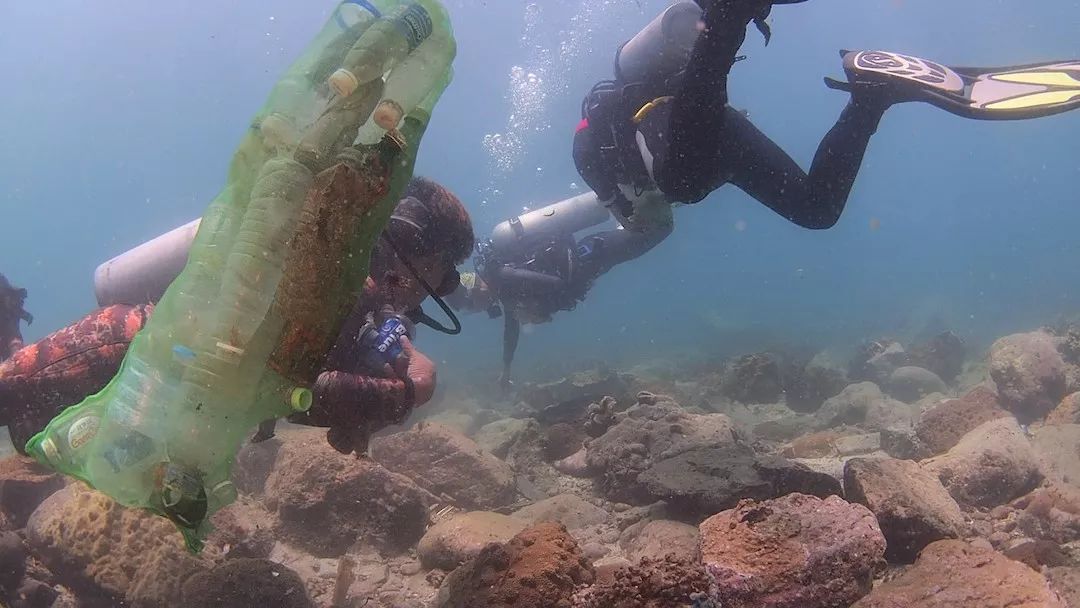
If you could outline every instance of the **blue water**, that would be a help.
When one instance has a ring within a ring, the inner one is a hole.
[[[995,123],[964,120],[922,104],[890,109],[875,137],[847,209],[836,228],[818,233],[794,227],[729,185],[698,205],[677,209],[675,235],[647,256],[603,276],[584,305],[526,333],[518,358],[521,375],[549,361],[630,363],[655,357],[696,357],[771,341],[807,342],[816,347],[843,345],[879,332],[910,336],[933,324],[945,324],[979,346],[1000,335],[1080,312],[1080,198],[1075,187],[1080,176],[1080,112],[1034,121]],[[26,307],[37,317],[26,338],[35,339],[85,313],[94,305],[90,276],[97,263],[200,214],[223,184],[226,166],[243,130],[277,78],[325,20],[333,1],[155,2],[58,0],[47,3],[10,1],[0,4],[0,92],[0,271],[31,293]],[[569,154],[581,96],[594,81],[609,77],[614,49],[667,4],[656,0],[539,0],[448,0],[459,42],[455,81],[440,104],[423,147],[417,170],[446,184],[467,202],[480,236],[508,215],[574,194],[580,183]],[[773,10],[774,40],[767,49],[752,30],[731,79],[731,101],[805,166],[845,102],[846,96],[823,87],[822,75],[842,76],[837,49],[876,47],[902,50],[955,65],[1001,65],[1080,56],[1080,4],[909,0],[811,0],[807,4]],[[439,378],[452,383],[465,372],[496,373],[502,322],[471,315],[461,338],[421,335],[421,346],[445,363]],[[484,136],[511,133],[521,138],[512,163],[484,146]],[[538,79],[514,104],[510,75],[515,66]]]

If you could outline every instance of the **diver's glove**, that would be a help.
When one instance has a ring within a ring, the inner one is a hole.
[[[770,14],[773,5],[780,4],[792,4],[804,2],[807,0],[695,0],[705,13],[704,19],[708,22],[717,20],[734,19],[747,22],[752,22],[765,39],[765,43],[767,46],[771,39],[771,29],[766,20]]]

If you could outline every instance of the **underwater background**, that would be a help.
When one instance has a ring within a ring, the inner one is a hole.
[[[1080,312],[1079,123],[1074,113],[1030,121],[994,123],[962,119],[922,103],[891,108],[873,140],[847,208],[836,227],[818,233],[793,226],[730,185],[676,212],[676,233],[654,251],[603,276],[578,310],[557,315],[554,323],[526,329],[516,364],[517,377],[530,380],[593,361],[627,365],[646,359],[689,360],[784,345],[813,351],[881,335],[909,338],[948,328],[979,349],[999,336]],[[33,341],[93,309],[92,272],[100,262],[201,214],[223,184],[229,157],[270,88],[324,21],[336,2],[295,1],[151,3],[130,0],[29,2],[14,0],[0,4],[1,139],[0,152],[0,270],[30,294],[26,306],[36,317],[24,336]],[[583,191],[569,151],[583,93],[597,80],[609,78],[615,49],[669,3],[656,0],[447,0],[459,43],[455,80],[439,104],[416,170],[445,184],[466,202],[480,238],[509,216]],[[842,77],[838,49],[880,48],[906,52],[953,65],[1009,65],[1077,56],[1080,3],[899,0],[811,0],[798,6],[777,6],[770,17],[775,37],[767,48],[752,29],[730,80],[731,101],[805,167],[848,97],[824,87],[822,76]],[[451,386],[497,376],[502,322],[477,315],[464,317],[465,333],[450,339],[421,329],[420,346],[440,364],[440,384]]]

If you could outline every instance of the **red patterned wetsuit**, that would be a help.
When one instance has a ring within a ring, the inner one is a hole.
[[[59,411],[102,389],[117,372],[130,342],[145,323],[153,309],[152,305],[115,305],[100,309],[77,322],[21,349],[0,365],[0,423],[9,425],[15,445],[21,449],[32,434],[39,431]],[[315,404],[309,412],[290,418],[295,423],[332,427],[327,437],[337,449],[347,452],[362,451],[371,432],[406,419],[414,405],[412,380],[377,377],[356,363],[360,359],[351,343],[362,325],[364,316],[353,314],[327,362],[328,371],[322,372],[314,386]],[[406,377],[434,373],[433,369],[418,369],[412,364]]]

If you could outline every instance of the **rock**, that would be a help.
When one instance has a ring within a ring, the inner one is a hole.
[[[1001,338],[992,345],[989,359],[990,375],[997,386],[1002,404],[1024,423],[1040,418],[1057,406],[1065,395],[1065,363],[1058,351],[1053,337],[1044,332],[1020,333]]]
[[[1040,462],[1043,475],[1058,482],[1080,486],[1080,424],[1061,424],[1063,425],[1043,426],[1035,431],[1032,441],[1032,446]]]
[[[124,508],[106,496],[80,483],[73,483],[51,495],[32,513],[27,522],[26,539],[29,546],[53,571],[63,572],[73,580],[138,606],[173,606],[187,578],[210,567],[218,554],[213,546],[208,546],[199,557],[189,553],[174,525],[167,520],[142,510]]]
[[[740,500],[748,498],[759,500],[774,498],[793,492],[823,496],[842,493],[839,482],[829,475],[814,471],[804,465],[776,456],[756,455],[739,446],[726,446],[691,450],[657,462],[639,476],[639,481],[644,484],[654,499],[666,501],[672,511],[686,518],[701,517],[735,506]]]
[[[903,366],[893,371],[885,385],[890,396],[907,403],[913,403],[932,393],[944,393],[948,390],[944,381],[934,373],[921,367],[909,366]]]
[[[0,533],[0,597],[11,597],[11,592],[17,590],[24,577],[26,570],[27,553],[20,537],[16,532],[6,531]]]
[[[722,383],[722,393],[729,398],[742,403],[774,403],[780,400],[783,390],[783,385],[779,363],[774,355],[767,353],[759,353],[740,357],[731,362],[725,371]]]
[[[913,416],[911,408],[907,405],[884,395],[877,386],[869,381],[848,386],[840,394],[825,401],[817,414],[820,428],[831,428],[846,425],[860,425],[870,430],[880,430],[906,424]]]
[[[1009,415],[999,404],[997,394],[985,387],[976,387],[958,399],[948,399],[923,411],[915,425],[915,432],[921,444],[933,454],[940,454],[955,446],[965,434],[986,422]]]
[[[832,429],[815,432],[800,436],[785,446],[782,452],[783,456],[790,458],[821,458],[837,456],[838,452],[835,442],[842,436],[841,431]]]
[[[1074,567],[1056,567],[1047,569],[1045,574],[1050,583],[1053,590],[1057,592],[1068,608],[1075,608],[1080,607],[1080,568]]]
[[[290,431],[281,448],[275,467],[266,483],[266,505],[278,513],[282,525],[279,533],[319,557],[338,557],[359,539],[390,552],[400,552],[414,545],[425,532],[429,507],[437,500],[404,476],[390,471],[373,460],[339,453],[326,443],[323,432],[317,429]]]
[[[782,442],[791,440],[806,432],[807,428],[813,428],[817,421],[812,416],[802,415],[796,415],[758,422],[752,428],[753,437],[765,441]]]
[[[582,426],[565,423],[555,423],[544,431],[543,446],[546,459],[550,461],[555,461],[572,455],[581,449],[587,436]]]
[[[737,437],[732,421],[723,414],[690,414],[668,398],[651,396],[625,412],[618,423],[600,437],[591,441],[587,447],[586,460],[588,467],[597,474],[598,489],[611,500],[640,504],[653,501],[654,497],[639,479],[640,475],[656,462],[695,448],[736,445]]]
[[[481,449],[499,458],[505,458],[511,447],[523,436],[527,433],[538,430],[538,425],[534,419],[524,419],[508,418],[489,423],[480,428],[475,437],[475,441]]]
[[[920,460],[932,455],[929,449],[920,440],[913,429],[902,427],[885,429],[879,433],[881,449],[891,457],[903,460]]]
[[[577,608],[667,608],[689,606],[711,606],[703,602],[707,597],[710,581],[701,563],[696,560],[680,560],[643,558],[638,566],[621,566],[613,570],[609,578],[601,579],[598,573],[598,583],[581,591],[575,596],[573,606]]]
[[[1061,402],[1047,417],[1045,421],[1047,425],[1066,424],[1075,424],[1080,423],[1080,392],[1075,392],[1066,396]]]
[[[445,410],[427,417],[423,420],[425,424],[437,424],[455,431],[466,436],[470,436],[478,427],[476,416],[473,412],[458,409],[456,410]]]
[[[1052,483],[1014,501],[1010,506],[1019,509],[1014,520],[1015,530],[1036,540],[1048,540],[1060,545],[1080,540],[1080,489],[1066,485]]]
[[[513,501],[515,493],[514,475],[510,466],[479,448],[472,440],[449,428],[433,424],[422,424],[408,431],[374,439],[371,444],[372,457],[392,471],[405,475],[433,494],[450,496],[465,509],[489,510],[508,505]]]
[[[29,516],[44,500],[64,486],[65,482],[62,476],[47,468],[28,457],[15,455],[0,460],[0,521],[7,529],[19,529],[24,527]]]
[[[990,549],[973,545],[957,540],[942,540],[927,546],[914,565],[896,578],[878,585],[871,593],[854,604],[851,608],[1066,608],[1064,604],[1037,572]]]
[[[855,458],[846,462],[844,474],[844,489],[847,500],[867,506],[876,517],[887,543],[886,557],[890,563],[911,563],[925,546],[937,540],[962,537],[965,526],[963,515],[959,507],[935,475],[924,470],[916,463],[908,460]]]
[[[700,535],[698,527],[675,521],[667,520],[654,520],[647,523],[634,535],[622,543],[627,556],[636,563],[644,558],[655,560],[669,560],[691,562],[698,560]]]
[[[232,473],[232,479],[239,492],[254,495],[259,495],[264,491],[266,482],[275,465],[282,442],[282,436],[291,437],[295,430],[282,431],[272,438],[256,443],[247,443],[238,452]]]
[[[1046,540],[1038,540],[1027,538],[1022,538],[1009,542],[1002,552],[1006,557],[1025,564],[1036,571],[1041,571],[1042,567],[1065,566],[1068,562],[1068,558],[1057,544]]]
[[[946,331],[933,337],[929,341],[917,345],[911,349],[910,356],[911,365],[922,367],[932,372],[947,382],[951,382],[957,378],[962,371],[967,348],[963,340],[951,332]]]
[[[547,521],[560,523],[570,530],[574,530],[608,521],[610,516],[606,511],[573,494],[560,494],[525,507],[514,512],[514,516],[527,522],[536,523]]]
[[[801,494],[792,494],[764,502],[744,501],[733,509],[716,514],[700,525],[702,561],[716,585],[711,594],[725,608],[810,608],[846,606],[870,590],[874,572],[885,550],[885,540],[872,513],[863,506],[851,504],[836,496],[821,499]]]
[[[842,370],[818,365],[811,363],[800,369],[796,368],[784,378],[785,384],[784,388],[785,404],[794,411],[802,413],[814,412],[820,408],[824,401],[840,393],[849,383],[846,375]]]
[[[834,443],[838,455],[842,457],[870,454],[881,450],[881,432],[850,435],[846,435],[838,438]]]
[[[608,395],[619,401],[632,397],[631,387],[634,382],[633,377],[604,370],[593,370],[574,374],[557,382],[537,385],[526,384],[518,392],[520,398],[537,412],[536,418],[543,424],[548,425],[558,422],[578,422],[591,402],[598,402]]]
[[[572,455],[553,463],[554,468],[561,473],[575,477],[583,478],[592,476],[587,461],[587,450],[583,447]]]
[[[213,528],[205,543],[219,547],[231,557],[240,557],[263,558],[268,557],[277,539],[280,523],[275,512],[268,511],[263,502],[243,494],[233,503],[228,505],[213,515],[211,521]]]
[[[444,581],[433,605],[437,608],[570,608],[575,586],[593,582],[595,573],[573,539],[561,525],[554,523],[540,523],[521,532],[505,545],[490,545],[482,550],[479,555],[453,571]]]
[[[239,558],[226,561],[212,570],[198,573],[187,579],[182,588],[183,605],[204,608],[231,608],[239,606],[257,606],[289,608],[305,608],[313,606],[298,575],[286,566],[263,559]]]
[[[967,434],[948,452],[922,462],[927,470],[937,475],[953,497],[963,508],[974,507],[990,508],[1004,503],[1026,493],[1035,487],[1042,478],[1035,454],[1015,419],[1008,417],[985,422]]]
[[[457,514],[432,526],[419,542],[417,549],[421,562],[427,568],[438,568],[449,571],[457,567],[462,563],[477,556],[484,547],[491,543],[505,543],[528,526],[528,522],[522,519],[491,512],[477,511]]]
[[[870,381],[876,383],[883,383],[896,368],[909,365],[910,358],[902,346],[897,342],[890,340],[879,340],[865,343],[860,347],[848,365],[848,375],[853,382]]]

